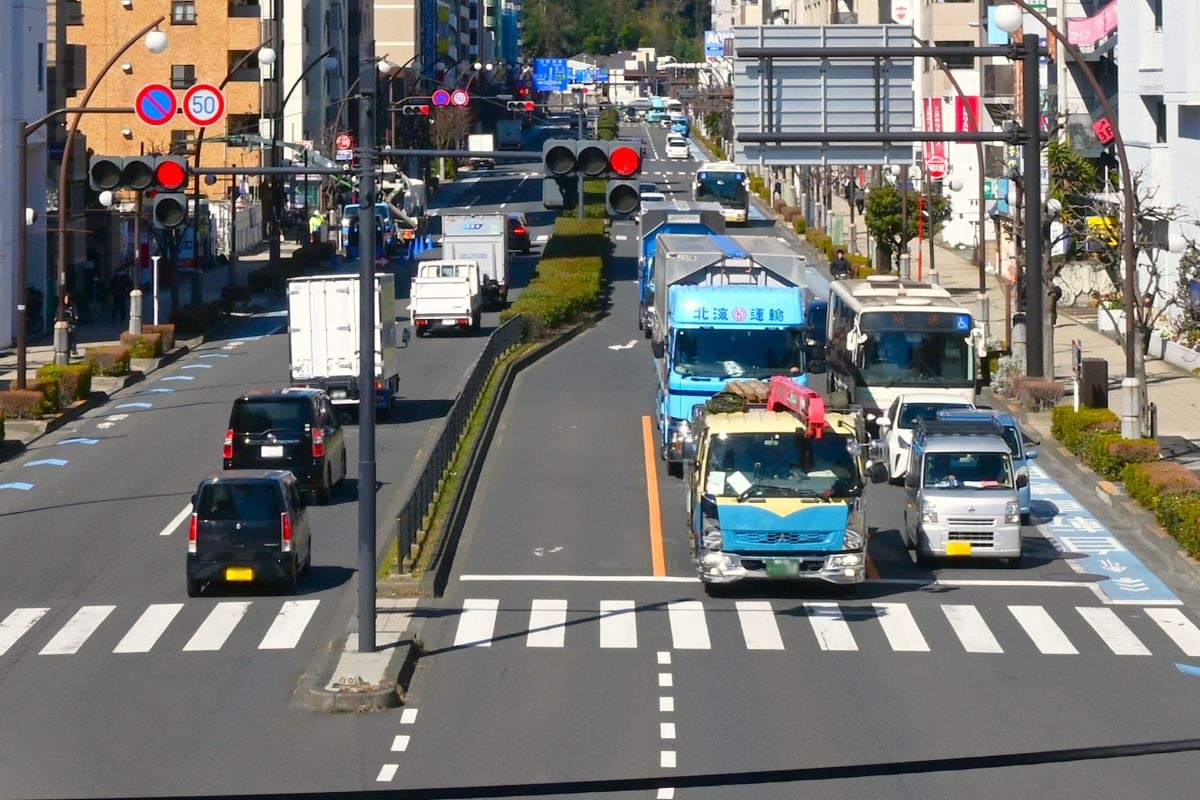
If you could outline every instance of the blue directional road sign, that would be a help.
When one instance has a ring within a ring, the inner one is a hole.
[[[566,91],[569,81],[567,59],[559,58],[552,59],[540,58],[535,60],[534,81],[535,86],[538,91]]]

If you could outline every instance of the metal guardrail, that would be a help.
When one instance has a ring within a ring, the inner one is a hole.
[[[410,556],[414,544],[455,453],[473,412],[481,397],[489,374],[499,358],[522,339],[524,326],[522,317],[517,315],[492,332],[481,354],[475,363],[461,391],[445,417],[442,429],[425,462],[408,498],[397,516],[398,553],[401,563]]]

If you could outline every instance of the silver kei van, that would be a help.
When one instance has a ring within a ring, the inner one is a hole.
[[[977,422],[930,420],[919,427],[913,440],[910,467],[905,479],[904,537],[910,549],[916,549],[918,564],[942,557],[960,558],[969,557],[1002,558],[1013,568],[1020,566],[1022,545],[1018,489],[1028,484],[1028,477],[1014,469],[1009,446],[995,420]]]

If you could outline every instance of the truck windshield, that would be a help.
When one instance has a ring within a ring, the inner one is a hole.
[[[748,195],[742,173],[720,172],[704,172],[698,176],[695,188],[695,199],[699,202],[717,202],[726,207],[740,208],[748,203]]]
[[[925,465],[924,486],[928,488],[945,489],[976,489],[1011,490],[1014,485],[1010,458],[1007,453],[986,452],[982,453],[958,453],[932,452],[926,454]]]
[[[794,368],[803,373],[802,341],[798,332],[790,330],[735,330],[701,329],[677,331],[674,340],[674,370],[677,374],[696,377],[749,378],[789,373]]]
[[[883,330],[870,332],[866,341],[859,351],[859,371],[864,385],[888,387],[897,386],[915,386],[938,387],[967,384],[973,379],[972,360],[967,340],[962,333],[953,331],[908,331]]]
[[[720,496],[736,496],[736,491],[730,486],[729,478],[740,472],[752,485],[753,496],[796,497],[844,497],[861,494],[862,486],[859,470],[848,449],[849,438],[827,431],[821,439],[810,438],[800,433],[745,433],[713,438],[708,452],[705,489],[707,493]]]

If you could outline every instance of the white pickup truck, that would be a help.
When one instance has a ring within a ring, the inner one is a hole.
[[[416,276],[411,283],[409,313],[418,337],[426,336],[431,330],[452,328],[478,330],[480,326],[482,300],[479,264],[473,261],[427,261],[418,263]]]

